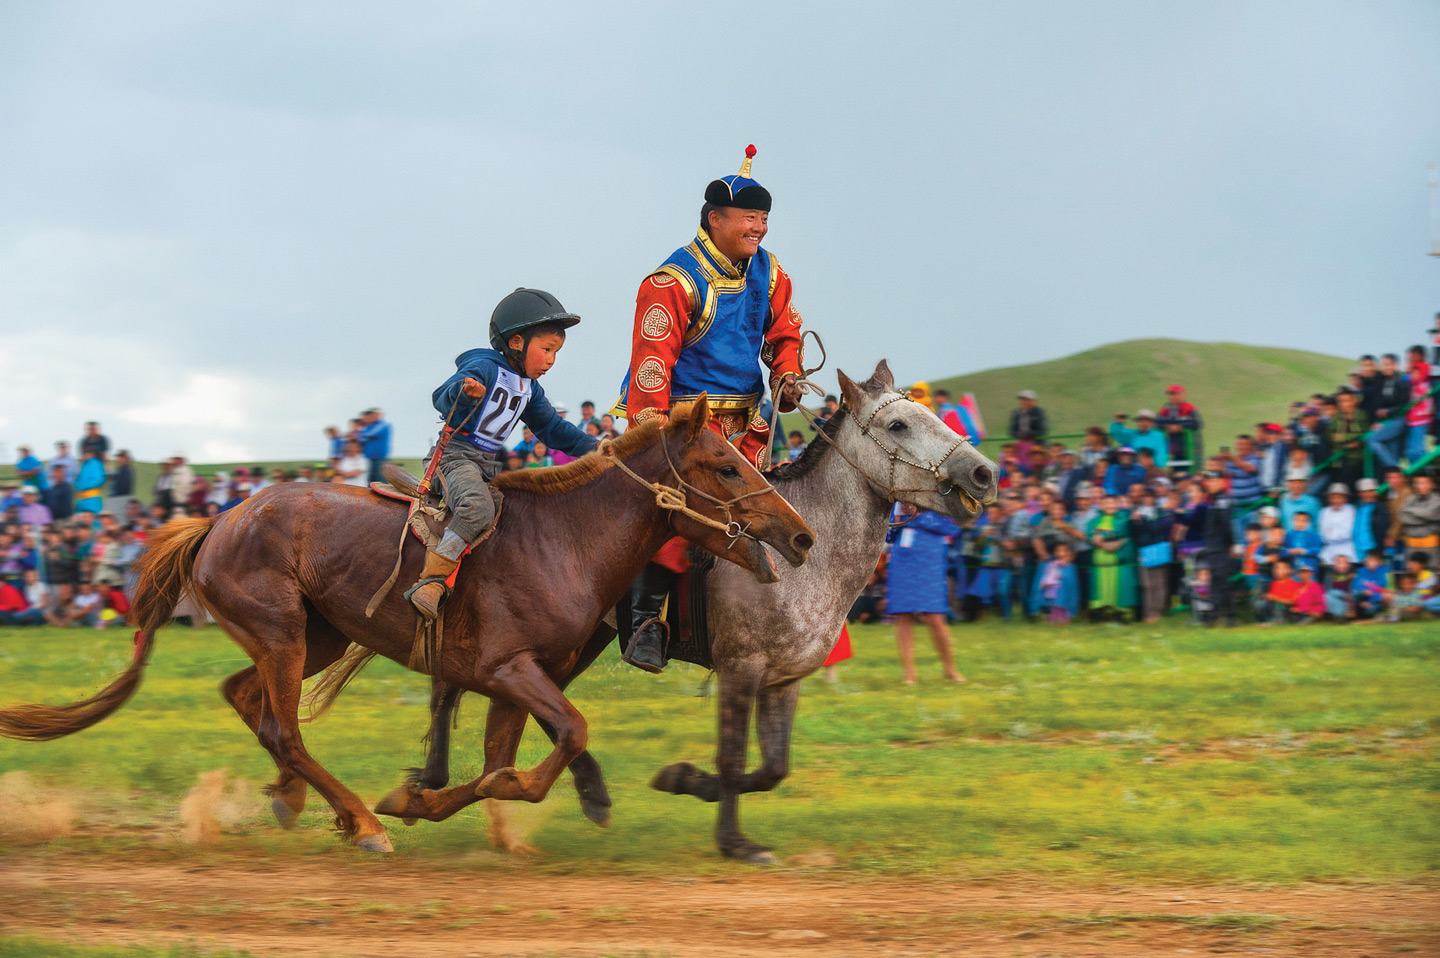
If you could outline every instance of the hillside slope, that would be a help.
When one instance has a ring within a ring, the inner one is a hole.
[[[1165,401],[1164,389],[1173,382],[1183,385],[1205,420],[1208,449],[1227,443],[1237,434],[1251,432],[1258,421],[1284,421],[1287,404],[1318,392],[1332,392],[1355,366],[1353,360],[1298,350],[1227,343],[1204,343],[1167,339],[1146,339],[1111,344],[1045,363],[994,369],[932,382],[932,387],[949,389],[955,397],[966,391],[975,393],[991,436],[1004,435],[1018,391],[1032,389],[1049,415],[1052,433],[1080,433],[1089,425],[1107,426],[1117,411],[1133,416],[1141,408],[1158,409]]]

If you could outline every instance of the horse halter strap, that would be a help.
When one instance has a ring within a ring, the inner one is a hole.
[[[969,441],[959,434],[940,459],[922,463],[906,456],[898,446],[889,447],[871,430],[871,426],[881,410],[898,401],[908,401],[908,395],[898,394],[877,404],[860,428],[861,432],[885,452],[890,461],[889,497],[892,502],[898,501],[897,493],[933,491],[943,497],[954,491],[954,485],[946,479],[942,466],[960,447]],[[931,473],[937,481],[933,490],[924,488],[898,488],[895,484],[895,467],[899,462]]]
[[[670,513],[672,523],[674,513],[679,513],[705,526],[724,533],[730,540],[729,549],[742,537],[760,540],[748,532],[748,527],[731,518],[731,507],[747,498],[775,491],[774,487],[767,481],[764,487],[727,500],[722,500],[699,489],[683,479],[673,461],[668,445],[662,436],[661,445],[670,471],[679,487],[648,481],[638,474],[614,453],[610,440],[603,440],[597,449],[625,474],[653,493],[657,507]],[[721,522],[704,515],[689,507],[687,493],[695,495],[717,505],[727,521]]]
[[[943,497],[954,490],[954,485],[945,479],[941,466],[962,446],[970,441],[960,435],[938,461],[921,463],[909,458],[897,447],[887,447],[870,429],[880,410],[895,402],[908,399],[903,393],[879,403],[863,424],[856,416],[856,423],[862,434],[871,440],[886,454],[890,464],[889,486],[883,490],[888,502],[894,503],[900,501],[897,494],[909,492],[935,492]],[[895,466],[898,461],[935,475],[937,485],[933,488],[900,488],[895,486]],[[823,429],[817,427],[815,431],[853,468],[876,486],[881,485],[846,453]],[[798,403],[795,409],[814,426],[818,418],[815,413]],[[797,384],[808,391],[812,390],[818,394],[823,392],[806,378]],[[913,518],[891,525],[907,525]]]

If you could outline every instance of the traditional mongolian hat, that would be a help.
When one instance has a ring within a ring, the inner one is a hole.
[[[751,176],[751,162],[757,151],[752,143],[745,150],[746,157],[737,174],[714,180],[707,186],[704,196],[706,202],[714,206],[760,210],[768,213],[772,207],[772,195]]]

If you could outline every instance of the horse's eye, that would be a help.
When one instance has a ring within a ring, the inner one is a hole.
[[[740,472],[735,466],[725,466],[719,471],[721,476],[728,479],[735,479],[740,477]]]
[[[898,433],[906,431],[908,427],[903,421],[897,420],[889,424],[887,428],[890,432]]]

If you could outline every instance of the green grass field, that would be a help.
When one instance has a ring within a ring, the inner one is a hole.
[[[1435,762],[1440,703],[1435,694],[1440,632],[1433,624],[1204,631],[1189,626],[1048,628],[985,623],[955,628],[965,686],[943,684],[933,655],[921,658],[922,683],[903,688],[888,627],[854,629],[857,658],[843,665],[838,687],[809,678],[797,723],[792,776],[773,793],[744,799],[742,819],[752,838],[774,845],[781,857],[827,851],[837,874],[973,878],[1019,873],[1078,879],[1261,881],[1416,879],[1440,868],[1440,768]],[[125,709],[95,728],[52,744],[0,741],[0,772],[23,770],[53,798],[78,808],[77,830],[44,846],[0,842],[0,861],[55,849],[171,856],[356,856],[327,832],[331,814],[313,798],[296,833],[280,832],[257,799],[214,848],[198,849],[177,843],[178,804],[201,772],[223,768],[257,786],[274,777],[270,760],[217,695],[217,682],[247,662],[223,632],[175,627],[162,632],[144,685]],[[711,764],[715,701],[696,697],[705,673],[682,664],[655,678],[621,665],[612,649],[573,690],[615,797],[614,825],[603,831],[582,820],[566,779],[543,805],[518,809],[518,820],[545,855],[537,867],[558,873],[703,874],[726,868],[712,848],[713,806],[648,790],[655,769],[681,759]],[[374,802],[420,759],[427,687],[423,678],[381,661],[355,682],[330,715],[305,733],[312,752],[367,801]],[[92,692],[123,667],[131,646],[125,631],[0,630],[0,700],[70,701]],[[444,868],[505,868],[484,850],[485,823],[478,806],[442,824],[390,829],[397,851]],[[475,776],[484,706],[472,696],[462,705],[455,774]],[[532,727],[520,760],[533,765],[548,744]]]

